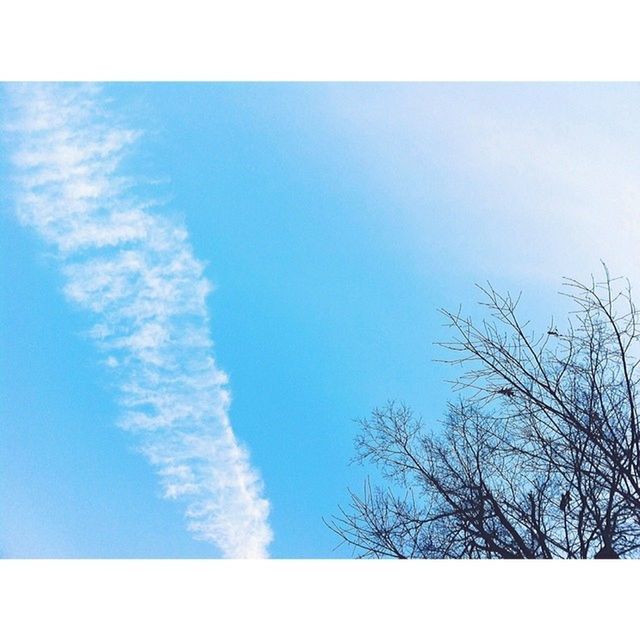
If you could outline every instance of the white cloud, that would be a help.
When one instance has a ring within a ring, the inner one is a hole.
[[[557,285],[561,276],[585,277],[600,270],[599,260],[606,260],[614,274],[626,275],[640,286],[640,268],[637,258],[640,228],[640,87],[636,84],[467,84],[421,84],[332,87],[328,103],[334,127],[340,127],[351,142],[352,153],[360,153],[359,163],[372,178],[374,192],[387,198],[396,227],[404,232],[417,252],[444,255],[443,268],[468,271],[470,278],[491,278],[505,274],[520,281],[525,278]]]
[[[91,85],[75,86],[27,85],[10,89],[17,117],[12,128],[19,147],[13,157],[18,183],[17,210],[20,221],[31,227],[56,248],[66,280],[65,292],[70,300],[93,314],[95,324],[88,333],[106,355],[104,362],[118,377],[124,411],[120,426],[136,433],[142,450],[157,470],[166,497],[185,501],[189,530],[198,538],[214,543],[226,557],[265,557],[272,535],[267,521],[269,509],[258,474],[251,467],[246,450],[236,442],[228,417],[230,399],[227,376],[217,367],[213,357],[206,302],[211,286],[203,274],[203,266],[193,255],[186,231],[141,204],[131,206],[130,182],[118,173],[120,159],[139,133],[113,125],[108,114],[102,110],[99,89]]]

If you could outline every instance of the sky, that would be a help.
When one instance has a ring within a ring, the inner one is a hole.
[[[566,308],[559,292],[563,276],[586,278],[605,261],[613,274],[640,280],[636,251],[640,233],[640,87],[636,84],[421,84],[133,83],[96,86],[0,86],[0,206],[0,438],[0,556],[24,558],[215,557],[330,558],[350,555],[323,522],[348,503],[348,488],[361,489],[367,471],[350,464],[357,419],[391,399],[408,403],[434,430],[453,394],[447,380],[453,376],[437,343],[448,336],[438,309],[462,307],[480,318],[478,283],[489,281],[499,289],[523,293],[522,312],[542,327]]]

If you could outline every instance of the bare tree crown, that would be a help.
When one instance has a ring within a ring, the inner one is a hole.
[[[377,465],[387,482],[378,488],[367,482],[362,495],[351,493],[351,504],[328,524],[360,556],[406,558],[608,558],[637,556],[640,548],[640,433],[637,409],[639,348],[638,317],[627,282],[611,278],[605,267],[605,279],[584,284],[567,278],[564,293],[573,305],[565,326],[557,327],[553,322],[537,335],[518,316],[518,298],[499,294],[490,286],[481,288],[488,317],[479,324],[459,312],[442,311],[454,337],[443,345],[463,372],[453,384],[461,399],[450,405],[442,431],[430,433],[408,407],[390,402],[363,421],[356,441],[357,461]]]

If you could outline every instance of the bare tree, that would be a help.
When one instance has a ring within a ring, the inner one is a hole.
[[[367,482],[361,496],[351,492],[351,506],[332,519],[329,526],[362,557],[430,558],[610,558],[638,556],[640,548],[640,432],[638,421],[639,318],[627,283],[612,279],[605,267],[605,281],[586,285],[567,278],[564,292],[574,307],[562,329],[552,324],[537,335],[517,316],[519,298],[500,295],[491,286],[481,288],[489,317],[478,324],[460,313],[443,312],[454,338],[443,345],[453,355],[448,361],[463,368],[454,385],[461,398],[449,407],[442,430],[430,433],[408,407],[391,403],[363,421],[356,441],[357,461],[377,465],[385,481],[381,487]]]

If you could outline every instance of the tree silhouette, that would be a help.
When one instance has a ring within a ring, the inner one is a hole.
[[[384,481],[381,487],[367,481],[361,496],[351,491],[351,503],[327,524],[362,557],[425,558],[611,558],[637,556],[640,545],[640,434],[637,411],[639,346],[638,313],[632,301],[628,284],[610,277],[605,267],[605,281],[585,284],[566,278],[564,295],[569,297],[573,308],[562,330],[553,324],[537,336],[518,316],[518,298],[498,294],[491,286],[481,288],[489,318],[477,324],[460,313],[443,312],[454,338],[443,345],[452,355],[448,361],[461,367],[462,373],[453,385],[460,398],[449,406],[442,430],[431,433],[407,406],[390,403],[362,421],[356,441],[357,461],[377,465]]]

